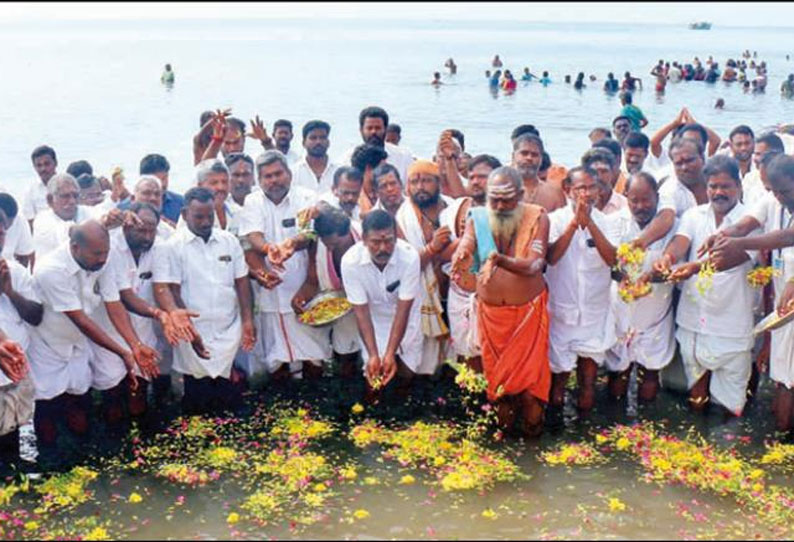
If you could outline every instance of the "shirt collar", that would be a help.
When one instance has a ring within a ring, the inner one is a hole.
[[[82,268],[75,259],[70,248],[70,244],[67,240],[63,246],[62,250],[65,252],[65,258],[64,258],[67,274],[73,275],[82,270]]]

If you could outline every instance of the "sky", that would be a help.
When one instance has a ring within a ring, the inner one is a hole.
[[[694,21],[707,20],[717,25],[732,26],[794,26],[794,3],[756,2],[630,2],[574,2],[566,3],[544,2],[479,2],[469,3],[449,2],[404,2],[386,3],[364,2],[306,2],[302,3],[272,2],[249,3],[243,2],[218,2],[100,3],[76,2],[54,3],[9,2],[0,4],[0,23],[34,19],[41,20],[135,19],[148,18],[169,19],[208,18],[378,18],[449,20],[513,20],[537,22],[591,22],[687,24]]]

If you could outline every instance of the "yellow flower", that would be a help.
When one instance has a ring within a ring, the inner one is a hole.
[[[314,491],[318,492],[322,492],[327,490],[327,486],[323,483],[318,483],[313,487]]]
[[[107,540],[111,538],[105,528],[101,527],[96,527],[83,536],[83,540],[90,541]]]
[[[342,469],[341,468],[340,473],[341,477],[347,480],[352,480],[356,478],[357,478],[357,473],[354,467],[346,467]]]
[[[608,507],[611,512],[618,512],[626,510],[626,505],[620,499],[616,498],[610,498],[608,502]]]
[[[38,522],[34,521],[29,521],[24,524],[24,526],[25,530],[29,531],[33,531],[37,529],[38,529],[39,525]]]
[[[399,483],[402,485],[409,485],[415,483],[415,478],[411,475],[405,475],[400,479]]]
[[[620,437],[616,442],[616,448],[621,451],[625,450],[629,447],[631,443],[628,438],[624,437]]]
[[[361,520],[366,518],[370,516],[370,514],[367,510],[363,509],[358,509],[353,512],[353,516],[357,519]]]
[[[131,493],[128,499],[128,502],[131,503],[136,504],[134,503],[139,503],[143,500],[140,494],[139,494],[135,492]]]
[[[237,523],[240,519],[239,513],[233,512],[228,515],[226,519],[227,523],[232,524],[233,524]]]
[[[372,477],[365,477],[363,481],[365,485],[377,485],[379,482],[378,478]]]
[[[498,518],[498,514],[490,508],[486,508],[482,513],[482,517],[487,519],[494,520]]]
[[[361,404],[357,403],[352,406],[351,410],[353,414],[360,414],[364,411],[364,407]]]
[[[597,444],[603,444],[609,440],[605,436],[601,434],[597,434],[595,438]]]

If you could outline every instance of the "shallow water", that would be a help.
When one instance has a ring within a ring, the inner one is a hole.
[[[0,25],[4,53],[0,58],[0,72],[9,75],[0,89],[0,121],[7,136],[0,148],[0,182],[17,194],[34,176],[29,159],[32,148],[46,142],[58,151],[62,168],[75,159],[87,159],[104,175],[117,163],[133,178],[142,155],[157,151],[170,158],[173,188],[185,191],[192,183],[191,141],[202,110],[229,105],[244,121],[259,113],[269,126],[278,118],[292,119],[297,131],[309,119],[322,118],[332,123],[330,155],[336,156],[358,142],[357,114],[365,105],[382,104],[403,128],[403,144],[419,156],[430,157],[441,129],[455,127],[464,131],[470,153],[490,152],[503,159],[509,155],[509,132],[520,123],[536,124],[554,160],[571,166],[589,146],[586,134],[595,126],[608,126],[621,108],[617,99],[600,91],[608,71],[620,76],[626,69],[643,79],[646,88],[634,98],[650,120],[648,133],[669,121],[686,104],[695,117],[723,135],[742,122],[757,130],[794,119],[794,103],[778,96],[780,81],[794,69],[794,62],[784,60],[791,47],[790,29],[714,27],[711,31],[692,31],[683,26],[660,25],[523,23],[505,22],[248,20],[200,21],[108,21],[55,23],[44,21]],[[770,69],[767,95],[743,94],[737,85],[694,82],[669,85],[665,96],[655,96],[650,70],[659,58],[689,61],[697,54],[704,62],[710,54],[723,65],[726,58],[736,58],[744,49],[757,50]],[[550,87],[520,83],[515,95],[490,94],[483,75],[496,52],[518,78],[526,65],[536,74],[548,69],[554,82]],[[563,83],[563,75],[580,71],[598,76],[598,82],[579,93]],[[427,83],[450,55],[459,66],[457,76],[444,75],[445,86],[435,90]],[[176,84],[168,90],[158,80],[166,61],[174,65]],[[726,99],[725,111],[712,109],[717,96]],[[246,149],[258,153],[250,140]]]
[[[357,479],[349,481],[334,478],[327,482],[326,501],[315,509],[293,502],[284,513],[276,514],[265,524],[254,521],[241,507],[247,497],[262,487],[252,468],[237,474],[226,473],[204,487],[194,488],[152,477],[142,469],[123,470],[132,456],[108,456],[87,463],[101,475],[87,486],[93,493],[92,499],[70,511],[45,516],[40,522],[51,527],[82,524],[74,518],[95,517],[105,523],[109,535],[131,539],[306,538],[363,539],[406,538],[439,539],[593,538],[610,539],[778,538],[791,536],[791,531],[754,519],[755,513],[731,497],[670,484],[649,483],[643,479],[643,470],[633,457],[609,451],[606,463],[586,466],[551,466],[539,460],[539,454],[569,442],[592,441],[592,435],[617,423],[629,424],[641,420],[655,420],[662,433],[684,437],[690,429],[720,449],[736,449],[740,456],[758,464],[765,440],[773,437],[768,409],[771,388],[765,380],[757,400],[752,402],[744,419],[727,418],[715,411],[702,417],[690,414],[683,406],[683,397],[664,391],[654,406],[609,403],[602,381],[598,406],[588,420],[578,420],[569,403],[562,426],[549,427],[539,440],[510,439],[485,445],[513,460],[527,480],[497,483],[483,490],[445,492],[428,468],[403,467],[382,455],[379,445],[357,448],[346,436],[351,428],[367,419],[388,420],[397,428],[418,420],[462,424],[467,421],[455,386],[447,381],[420,385],[406,404],[387,401],[353,416],[349,407],[362,396],[360,383],[351,384],[330,378],[318,385],[297,382],[286,389],[269,387],[253,401],[264,401],[260,416],[289,400],[293,413],[300,404],[309,408],[313,419],[335,419],[335,431],[327,438],[309,444],[302,450],[317,452],[333,465],[356,465]],[[252,418],[238,437],[220,444],[245,449],[244,440],[265,441],[260,418]],[[764,467],[770,482],[790,488],[790,475]],[[214,444],[212,438],[200,446],[181,452],[185,461]],[[4,508],[7,513],[29,501],[28,510],[41,501],[26,497]],[[625,505],[625,510],[611,510],[608,500],[617,499]],[[352,519],[355,510],[367,510],[369,518]],[[407,473],[416,479],[410,486],[399,483]],[[233,524],[226,521],[230,513],[239,513],[241,519]],[[127,502],[133,492],[142,496],[140,504]],[[496,519],[484,517],[492,511]],[[148,442],[145,436],[138,449]]]

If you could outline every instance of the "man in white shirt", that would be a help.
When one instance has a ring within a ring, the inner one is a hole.
[[[255,346],[256,334],[253,321],[251,292],[248,271],[241,246],[237,238],[228,232],[214,227],[213,194],[208,188],[193,187],[185,195],[185,204],[182,211],[185,227],[180,229],[164,244],[162,252],[158,252],[153,268],[154,295],[160,307],[170,313],[183,309],[197,313],[193,321],[197,335],[191,345],[184,342],[177,344],[174,349],[173,370],[184,375],[183,409],[187,414],[238,408],[241,399],[239,391],[233,384],[241,377],[232,367],[239,348],[249,352]]]
[[[35,326],[41,323],[43,308],[34,291],[32,279],[28,270],[12,259],[0,259],[0,329],[4,336],[0,345],[0,357],[4,357],[1,351],[6,340],[15,343],[22,355],[29,348],[30,339],[27,325]],[[34,389],[32,380],[28,374],[29,367],[27,362],[6,364],[0,359],[0,439],[0,464],[6,461],[17,461],[19,457],[19,427],[33,419]],[[0,206],[0,251],[4,248],[7,218],[3,206]],[[16,356],[6,356],[6,362],[13,362]]]
[[[228,168],[222,160],[216,158],[202,161],[196,167],[196,180],[197,186],[209,189],[214,194],[214,227],[224,230],[236,235],[236,231],[229,231],[230,226],[238,227],[238,221],[232,214],[227,204],[229,193],[230,173]],[[180,218],[179,227],[185,227],[184,214]]]
[[[293,125],[289,120],[283,119],[279,119],[274,122],[273,129],[273,138],[275,145],[275,149],[282,153],[286,158],[290,168],[294,168],[295,164],[299,161],[301,157],[299,153],[292,149],[290,144],[293,138]]]
[[[239,214],[242,210],[246,197],[255,189],[254,174],[255,165],[253,159],[248,155],[244,153],[233,153],[226,156],[225,163],[230,173],[229,182],[229,195],[226,201],[226,205],[230,212],[232,225],[226,229],[235,234],[239,227]]]
[[[737,416],[741,416],[746,400],[746,391],[751,371],[751,360],[754,292],[747,282],[746,273],[752,269],[753,256],[742,250],[726,251],[717,258],[714,254],[702,259],[698,259],[698,249],[709,237],[719,230],[736,224],[744,214],[744,207],[739,201],[741,185],[737,160],[726,156],[714,156],[707,162],[704,172],[707,179],[709,203],[695,207],[684,213],[677,231],[661,259],[654,264],[654,269],[674,282],[685,281],[676,317],[678,339],[689,391],[691,408],[696,411],[703,411],[711,398]],[[696,277],[709,260],[716,272],[709,279]],[[671,270],[679,261],[684,263]]]
[[[305,282],[292,299],[292,305],[295,313],[300,315],[303,311],[305,304],[321,291],[344,290],[340,264],[345,253],[361,239],[360,224],[352,221],[343,210],[319,202],[315,208],[314,230],[320,240],[315,244],[316,251],[313,257],[309,257],[309,266]],[[351,313],[334,322],[332,326],[325,328],[330,335],[329,340],[332,346],[333,356],[338,364],[340,374],[345,378],[353,376],[359,357],[360,343],[355,315]]]
[[[599,182],[600,192],[596,208],[604,214],[609,215],[617,212],[627,207],[626,197],[616,191],[615,186],[617,179],[615,165],[617,159],[611,151],[605,148],[592,148],[585,153],[582,158],[582,166],[591,169],[597,173]]]
[[[396,168],[389,164],[382,164],[375,169],[372,173],[373,184],[375,191],[377,202],[374,208],[385,210],[394,218],[405,200],[402,180]]]
[[[322,360],[330,357],[330,344],[325,330],[300,323],[292,307],[292,299],[306,280],[309,264],[309,255],[306,250],[312,243],[311,236],[307,235],[308,216],[316,201],[316,193],[304,188],[292,185],[292,176],[286,158],[279,151],[271,150],[262,154],[256,162],[261,191],[248,195],[241,215],[239,235],[247,238],[246,258],[251,269],[251,277],[258,281],[257,304],[263,337],[262,341],[267,369],[278,379],[285,378],[291,373],[317,379],[322,373]]]
[[[653,173],[648,163],[649,149],[649,140],[647,136],[640,132],[630,132],[623,142],[624,151],[623,156],[622,173],[627,177],[632,174],[642,171],[649,173]]]
[[[50,179],[47,186],[47,201],[50,208],[37,214],[33,224],[33,243],[37,260],[41,259],[64,243],[69,237],[69,228],[74,225],[94,216],[90,208],[78,204],[79,196],[79,187],[76,181],[70,174],[59,174]]]
[[[794,289],[794,159],[781,153],[768,153],[762,162],[770,162],[767,166],[771,191],[766,195],[736,224],[722,229],[719,236],[713,236],[707,240],[706,245],[715,255],[736,250],[771,250],[772,266],[779,274],[773,278],[777,310],[782,314],[788,312]],[[777,383],[774,401],[774,409],[777,431],[788,432],[794,423],[794,327],[787,325],[771,332],[770,378]],[[747,235],[760,226],[764,234],[754,236]]]
[[[329,144],[330,124],[320,120],[312,120],[305,124],[302,131],[303,137],[303,146],[305,150],[304,156],[297,160],[292,167],[294,172],[293,181],[296,185],[315,191],[319,194],[331,190],[335,172],[338,166],[331,161],[327,153]]]
[[[4,192],[0,192],[0,208],[5,214],[6,223],[5,225],[5,240],[2,250],[2,258],[9,259],[15,258],[23,267],[28,267],[32,261],[34,256],[34,249],[32,241],[32,237],[29,224],[19,213],[19,209],[16,200],[9,194]]]
[[[397,168],[401,179],[406,179],[408,168],[414,160],[410,152],[401,147],[385,142],[386,128],[389,123],[389,114],[383,109],[373,105],[362,110],[359,115],[359,129],[363,142],[382,148],[387,154],[386,162]],[[351,165],[351,158],[356,147],[350,147],[337,162],[341,165]]]
[[[357,222],[361,219],[360,215],[359,200],[363,186],[363,175],[359,169],[349,166],[342,166],[335,171],[333,178],[333,184],[331,190],[320,194],[319,199],[328,203],[333,207],[342,210],[348,217]]]
[[[48,209],[47,198],[47,185],[51,178],[56,174],[57,162],[57,158],[54,149],[46,145],[42,145],[33,150],[31,158],[34,167],[40,179],[31,183],[26,192],[24,197],[22,209],[22,216],[32,225],[34,219],[39,213]]]
[[[751,128],[745,125],[740,125],[731,130],[729,137],[729,148],[727,154],[733,157],[739,162],[740,170],[740,175],[742,179],[753,170],[754,164],[753,157],[755,142],[754,134]]]
[[[93,211],[105,213],[117,206],[108,193],[103,192],[102,188],[98,179],[91,174],[84,173],[76,177],[80,191],[78,204],[93,208]]]
[[[760,136],[755,142],[754,149],[752,155],[753,168],[742,178],[742,202],[746,207],[751,208],[768,193],[768,189],[762,177],[762,160],[765,155],[771,153],[784,153],[784,146],[782,140],[775,133],[767,133]]]
[[[33,331],[29,354],[31,369],[36,390],[36,404],[34,422],[39,450],[54,447],[57,432],[56,423],[65,416],[67,427],[78,436],[88,431],[88,417],[91,401],[88,392],[92,382],[90,341],[113,352],[123,360],[128,375],[133,375],[136,366],[145,374],[157,374],[157,352],[141,343],[131,326],[127,313],[120,301],[112,266],[108,261],[110,246],[108,231],[94,219],[70,228],[70,238],[38,262],[33,276],[35,290],[44,307],[42,322]],[[103,302],[113,324],[128,346],[124,346],[109,336],[96,321],[93,316]],[[130,379],[130,385],[134,387],[137,381]]]
[[[374,210],[367,214],[362,223],[362,240],[346,252],[342,259],[341,271],[347,297],[353,306],[361,339],[362,351],[368,353],[364,368],[369,389],[376,392],[399,373],[401,390],[406,392],[412,376],[411,367],[417,367],[421,361],[423,340],[419,303],[422,295],[420,258],[417,252],[411,245],[397,237],[395,220],[383,210]]]
[[[550,361],[552,372],[551,406],[563,407],[565,386],[570,372],[576,368],[579,392],[577,407],[584,412],[591,410],[595,400],[595,380],[598,367],[604,363],[606,353],[615,343],[615,325],[609,302],[611,268],[616,260],[616,251],[611,241],[613,222],[595,207],[600,188],[596,173],[589,169],[578,167],[570,170],[572,203],[548,215],[550,222],[548,265],[546,273],[549,293],[550,335]]]
[[[636,276],[625,277],[621,273],[620,282],[612,281],[611,302],[616,321],[617,342],[607,354],[606,365],[609,372],[609,387],[611,395],[617,399],[626,395],[633,362],[638,365],[638,396],[641,401],[648,402],[655,400],[659,386],[659,371],[671,362],[675,351],[674,326],[672,301],[673,285],[664,282],[654,283],[648,295],[627,301],[620,296],[619,289],[625,279],[640,284],[646,279],[640,276],[650,271],[653,262],[658,259],[674,234],[674,228],[663,238],[651,244],[646,250],[645,259],[641,268],[636,270]],[[658,205],[658,187],[654,178],[649,174],[641,172],[629,177],[627,188],[627,208],[613,215],[618,233],[616,244],[629,243],[638,237],[656,214]]]
[[[167,240],[174,232],[175,228],[167,222],[165,216],[162,214],[163,208],[164,195],[161,182],[158,177],[151,175],[143,175],[136,184],[130,200],[132,204],[138,203],[152,205],[160,214],[161,218],[157,225],[157,237],[163,241]]]

